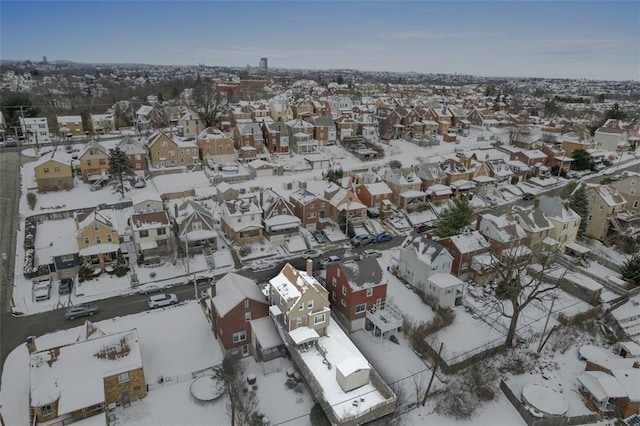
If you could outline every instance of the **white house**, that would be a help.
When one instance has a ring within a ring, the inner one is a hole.
[[[26,118],[19,117],[19,119],[22,132],[26,142],[35,143],[42,143],[51,142],[49,131],[48,122],[46,117]]]
[[[159,194],[154,191],[146,190],[144,191],[136,192],[131,196],[134,212],[136,214],[151,213],[155,212],[159,212],[163,211],[163,203],[161,198]]]
[[[449,273],[433,273],[427,280],[427,286],[425,291],[429,296],[433,297],[439,307],[448,308],[462,304],[462,300],[465,283],[455,276]]]
[[[221,227],[227,236],[238,244],[258,243],[262,241],[262,234],[263,230],[262,219],[262,208],[251,199],[240,199],[238,200],[226,201],[221,204],[220,215]]]
[[[453,257],[444,247],[435,241],[417,233],[411,233],[402,243],[399,257],[398,270],[398,276],[411,285],[423,291],[428,292],[430,287],[429,278],[432,275],[438,273],[450,273],[452,265]]]
[[[91,120],[91,128],[95,134],[107,134],[116,129],[115,120],[113,114],[91,114],[90,118]]]
[[[163,256],[169,254],[171,247],[171,228],[169,218],[165,211],[151,213],[135,214],[131,216],[130,221],[132,233],[132,238],[137,255],[140,259],[142,255],[147,262],[150,257]]]
[[[199,118],[198,114],[191,110],[186,110],[182,115],[179,120],[178,125],[182,136],[187,137],[194,137],[200,133],[203,129],[202,121]]]
[[[594,133],[594,140],[596,143],[598,148],[607,151],[617,152],[622,150],[626,150],[628,139],[628,135],[626,130],[614,128],[601,127]]]

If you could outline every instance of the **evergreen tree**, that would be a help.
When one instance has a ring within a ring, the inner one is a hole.
[[[593,161],[589,155],[585,150],[576,150],[572,152],[572,157],[574,160],[572,168],[577,171],[586,170],[590,170],[593,165]]]
[[[118,148],[115,148],[110,155],[110,162],[109,164],[110,174],[113,180],[114,192],[120,193],[124,197],[125,193],[127,189],[124,184],[125,181],[133,177],[134,175],[133,169],[130,161],[126,153]]]
[[[468,226],[472,218],[474,212],[472,207],[470,205],[467,197],[457,197],[453,199],[453,204],[446,208],[441,212],[440,217],[436,222],[436,232],[437,236],[442,238],[458,234],[460,230]]]
[[[636,252],[623,264],[620,272],[623,279],[632,283],[636,286],[640,285],[640,252]]]
[[[579,238],[583,238],[585,234],[588,223],[589,217],[589,201],[587,193],[584,185],[579,185],[572,195],[570,199],[570,205],[571,209],[575,211],[581,218],[580,226],[579,227],[577,236]]]

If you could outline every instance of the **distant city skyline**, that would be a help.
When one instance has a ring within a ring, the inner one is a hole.
[[[4,1],[0,2],[0,59],[40,61],[44,55],[49,61],[64,60],[89,63],[141,63],[162,65],[257,66],[262,57],[268,58],[270,68],[321,69],[353,69],[372,71],[465,74],[484,76],[579,78],[606,80],[640,80],[640,3],[636,1],[452,1],[448,2],[432,1],[280,1],[199,1],[187,2],[165,1]]]

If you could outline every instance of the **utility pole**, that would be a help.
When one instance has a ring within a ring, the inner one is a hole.
[[[186,269],[188,283],[191,280],[190,273],[189,257],[188,244],[188,238],[186,234],[185,237],[185,255]],[[194,290],[195,300],[198,300],[197,281],[193,278]]]
[[[542,349],[544,336],[545,335],[553,308],[557,296],[554,294],[550,308],[545,323],[541,336],[539,345],[537,349],[537,353],[540,353]]]
[[[443,348],[444,343],[442,342],[440,347],[438,353],[430,380],[424,396],[422,402],[422,406],[426,405],[426,400],[433,382],[441,357],[441,353]]]

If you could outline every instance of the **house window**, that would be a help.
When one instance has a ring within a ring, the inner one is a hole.
[[[244,316],[245,322],[247,322],[251,321],[252,317],[251,319],[251,312],[245,312]]]
[[[107,234],[107,241],[108,243],[112,243],[113,242],[112,239],[112,234]]]
[[[59,167],[55,167],[54,170],[54,172],[60,172],[60,168]]]
[[[634,208],[638,208],[640,202],[637,199],[635,202],[634,200],[633,207]]]
[[[72,255],[65,255],[61,256],[61,261],[64,262],[72,262],[74,260],[74,256]]]
[[[332,277],[332,284],[335,288],[337,281],[336,277]]]
[[[100,159],[99,161],[99,165],[103,166],[106,165],[106,160],[104,159]]]
[[[602,204],[600,205],[599,206],[599,210],[604,210],[604,206]]]
[[[147,230],[142,230],[140,231],[139,232],[140,238],[147,238],[149,235],[149,231]]]
[[[85,235],[84,239],[84,243],[85,247],[89,246],[90,245],[90,241],[89,237],[86,237]]]
[[[341,299],[341,303],[343,307],[346,307],[347,306],[346,303],[345,299]]]
[[[242,221],[241,217],[238,217],[237,220],[238,223],[241,223]]]
[[[166,141],[162,141],[161,144],[162,147],[167,147],[168,145]]]
[[[307,308],[309,309],[313,309],[314,304],[313,300],[309,300],[307,304]]]
[[[91,160],[87,160],[87,166],[92,166]]]
[[[249,307],[249,300],[247,299],[245,299],[244,304],[245,309],[248,309]]]
[[[366,297],[371,297],[373,294],[373,289],[374,288],[370,287],[366,289]]]
[[[198,221],[192,223],[192,230],[201,230],[202,228],[202,222]]]
[[[321,314],[314,317],[314,325],[316,325],[325,322],[325,314]]]
[[[96,244],[101,244],[101,237],[100,235],[96,235],[95,240],[96,240]]]
[[[310,209],[314,209],[314,204],[311,204],[310,207]]]
[[[299,306],[299,311],[302,311],[304,308],[304,302],[301,302]]]
[[[631,188],[629,192],[630,195],[635,195],[635,189],[633,188]]]
[[[246,330],[245,332],[244,330],[239,332],[233,333],[233,342],[235,343],[240,342],[246,340]]]
[[[342,294],[346,296],[347,292],[346,290],[346,286],[342,286]]]
[[[166,233],[166,229],[164,228],[159,228],[156,231],[158,236],[159,235],[165,235]]]
[[[49,168],[44,168],[43,171],[45,173],[49,173]]]
[[[118,383],[122,383],[130,381],[129,380],[129,374],[130,373],[126,372],[118,375]]]
[[[43,416],[44,416],[48,415],[52,413],[52,410],[51,405],[47,405],[42,407],[41,406],[41,411]]]
[[[357,314],[365,311],[366,309],[366,304],[360,304],[356,306],[355,307],[355,313]]]
[[[315,212],[311,212],[313,213],[309,213],[308,216],[309,219],[313,218],[317,217],[316,216]]]
[[[99,231],[99,226],[97,222],[95,223],[94,224],[94,231],[97,231],[95,232]]]

